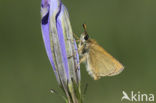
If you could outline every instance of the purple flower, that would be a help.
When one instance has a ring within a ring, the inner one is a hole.
[[[79,102],[78,102],[80,98],[80,70],[76,68],[79,62],[79,57],[77,49],[77,47],[74,37],[73,39],[73,34],[69,18],[68,12],[66,8],[62,3],[61,0],[42,0],[41,7],[41,21],[42,33],[45,46],[48,57],[53,68],[53,70],[56,76],[56,78],[59,84],[63,89],[65,92],[68,102],[69,103],[81,103]]]

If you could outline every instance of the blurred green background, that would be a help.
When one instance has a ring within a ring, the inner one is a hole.
[[[113,77],[105,77],[95,82],[87,73],[83,64],[81,69],[82,79],[82,87],[84,88],[85,83],[89,84],[85,99],[85,103],[120,103],[123,90],[130,95],[131,91],[144,93],[148,94],[151,93],[156,95],[156,32],[156,0],[62,0],[68,9],[70,16],[72,26],[75,33],[78,34],[82,33],[82,24],[86,22],[88,31],[91,37],[97,40],[100,45],[102,46],[115,57],[125,66],[125,70],[120,75]],[[45,50],[42,38],[40,23],[40,0],[0,0],[0,70],[0,103],[64,103],[64,101],[58,96],[49,92],[51,88],[58,90],[57,83],[47,56]],[[123,102],[127,103],[127,101]]]

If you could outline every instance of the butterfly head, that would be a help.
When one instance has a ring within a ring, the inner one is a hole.
[[[80,39],[82,43],[85,43],[87,40],[88,42],[89,36],[86,30],[86,24],[83,24],[83,26],[84,32],[81,34]]]

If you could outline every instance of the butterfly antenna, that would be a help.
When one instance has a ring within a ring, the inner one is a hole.
[[[81,25],[83,26],[84,32],[87,36],[88,35],[87,31],[86,27],[87,28],[86,24]]]

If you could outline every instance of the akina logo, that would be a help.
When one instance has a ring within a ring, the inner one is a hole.
[[[125,101],[128,100],[126,101],[139,102],[144,102],[142,101],[147,102],[154,102],[154,94],[150,93],[152,94],[141,93],[140,91],[136,92],[132,91],[131,92],[129,95],[124,91],[122,91],[123,97],[122,95],[121,101]]]

